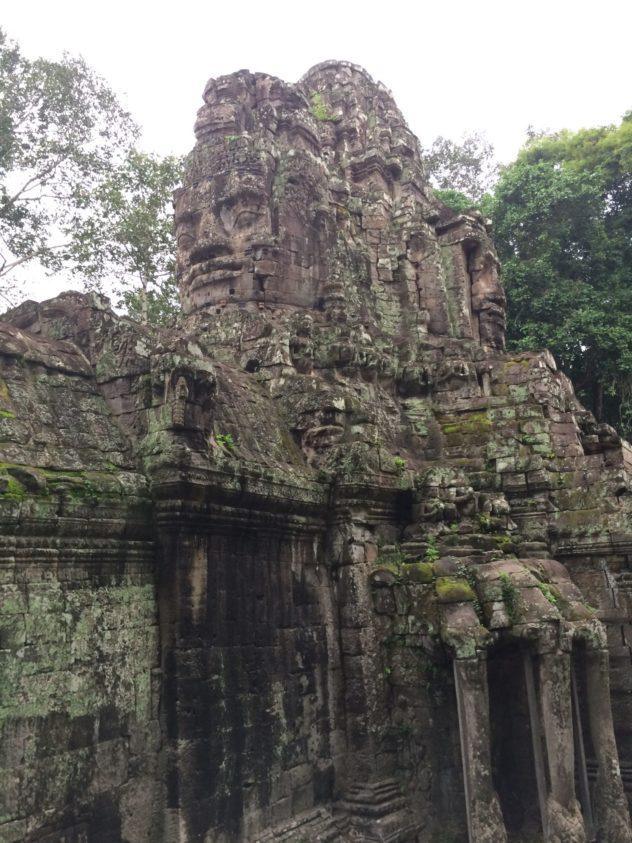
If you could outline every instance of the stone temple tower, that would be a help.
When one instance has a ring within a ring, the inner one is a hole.
[[[0,839],[11,841],[159,841],[165,843],[279,841],[631,842],[627,787],[632,782],[630,572],[632,541],[629,446],[582,408],[549,354],[505,352],[505,299],[488,223],[477,213],[456,215],[432,196],[418,145],[389,92],[355,64],[325,61],[294,84],[245,70],[208,82],[182,187],[175,196],[177,268],[184,314],[174,328],[141,325],[113,313],[105,299],[73,293],[15,308],[0,326],[0,534],[1,767],[5,781]]]

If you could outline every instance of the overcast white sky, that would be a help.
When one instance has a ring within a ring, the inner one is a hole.
[[[206,79],[242,68],[267,72],[295,82],[310,66],[329,58],[345,59],[360,64],[390,88],[412,129],[426,146],[439,134],[454,138],[473,130],[484,132],[495,147],[500,161],[510,161],[518,151],[529,123],[539,129],[577,128],[615,122],[632,107],[631,0],[528,0],[448,0],[373,3],[369,0],[319,0],[307,3],[272,0],[208,0],[204,2],[116,0],[100,3],[70,0],[4,0],[0,24],[28,56],[58,57],[65,50],[83,56],[111,85],[144,129],[143,145],[147,151],[185,153],[193,146],[192,126]],[[56,293],[52,281],[43,296]]]

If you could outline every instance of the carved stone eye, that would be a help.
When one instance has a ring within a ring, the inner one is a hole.
[[[261,215],[262,214],[258,211],[245,210],[238,213],[235,219],[234,226],[235,230],[245,230],[253,227],[257,222]]]
[[[184,225],[195,225],[198,220],[200,215],[199,211],[184,211],[177,215],[177,223]]]
[[[177,235],[177,242],[178,246],[189,247],[195,243],[195,236],[192,232],[188,231],[183,231]]]

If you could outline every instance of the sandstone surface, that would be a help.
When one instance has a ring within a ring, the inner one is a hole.
[[[627,797],[632,784],[632,537],[629,446],[582,408],[549,354],[505,352],[505,299],[488,224],[478,213],[455,215],[434,197],[425,176],[419,146],[387,89],[349,62],[324,62],[295,84],[242,70],[207,83],[183,186],[174,199],[183,316],[174,328],[145,327],[117,315],[99,296],[67,293],[44,303],[27,302],[5,315],[0,331],[0,489],[1,841],[221,842],[245,841],[565,841],[632,842]]]

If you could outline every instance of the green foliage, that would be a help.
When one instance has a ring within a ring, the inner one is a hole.
[[[20,268],[36,263],[50,272],[65,270],[79,277],[86,287],[100,289],[104,282],[118,297],[117,304],[142,321],[167,321],[177,309],[172,222],[172,193],[180,179],[181,161],[144,154],[134,148],[139,130],[105,82],[81,60],[65,55],[61,61],[27,60],[0,29],[0,293],[10,304]]]
[[[475,596],[472,602],[473,608],[482,624],[484,620],[484,614],[481,602],[478,597],[477,586],[477,580],[474,567],[463,562],[458,562],[456,571],[457,576],[466,580]]]
[[[537,586],[546,599],[553,605],[556,605],[558,601],[557,597],[552,588],[550,584],[543,582],[539,582]]]
[[[501,593],[507,612],[508,617],[512,624],[516,622],[518,614],[519,602],[519,593],[517,589],[506,572],[501,572],[500,576],[501,586]]]
[[[311,106],[310,110],[313,117],[320,122],[327,121],[333,121],[335,118],[329,111],[322,95],[320,92],[313,92],[311,96]]]
[[[440,136],[435,139],[430,147],[423,152],[426,172],[432,184],[440,192],[440,198],[450,207],[460,212],[478,204],[494,184],[498,169],[494,157],[494,148],[484,137],[476,133],[463,136],[460,143]]]
[[[393,462],[395,467],[398,472],[403,472],[406,467],[406,461],[399,456],[395,456]]]
[[[481,532],[492,532],[494,527],[493,521],[490,515],[486,513],[479,513],[478,518],[478,525]]]
[[[137,128],[106,84],[82,60],[65,55],[60,62],[24,58],[17,46],[0,29],[0,277],[5,292],[19,267],[35,261],[48,270],[58,270],[72,260],[69,251],[74,239],[74,223],[85,194],[95,188],[132,146],[138,134]]]
[[[232,434],[228,433],[219,433],[214,436],[215,443],[220,447],[226,448],[227,450],[232,451],[235,445],[234,440]]]
[[[617,425],[625,435],[632,435],[632,216],[632,118],[627,114],[620,125],[532,137],[513,164],[503,170],[497,186],[492,209],[495,239],[501,260],[508,301],[508,340],[511,347],[520,351],[549,347],[566,373],[570,376],[581,399],[592,409],[598,419]]]
[[[448,207],[457,213],[463,213],[473,208],[475,204],[471,198],[460,191],[450,189],[440,190],[438,189],[434,191],[436,197]]]
[[[179,310],[174,260],[175,250],[172,214],[172,195],[182,176],[182,160],[172,157],[162,158],[131,150],[124,160],[94,189],[83,192],[83,204],[89,213],[78,212],[75,219],[75,237],[70,251],[75,261],[75,270],[85,278],[90,286],[99,286],[108,277],[116,277],[117,304],[142,322],[168,322]]]
[[[431,563],[436,561],[440,557],[440,553],[435,536],[430,536],[427,540],[427,546],[424,557],[425,561]]]

